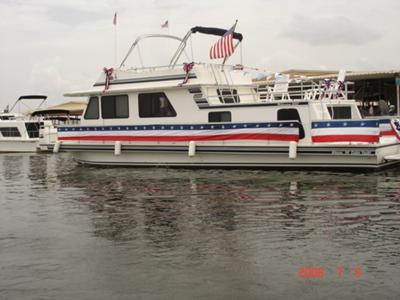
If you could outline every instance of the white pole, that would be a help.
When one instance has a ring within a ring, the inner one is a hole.
[[[113,23],[114,27],[114,67],[116,70],[117,66],[117,12],[115,12]]]
[[[117,67],[117,26],[115,23],[114,28],[114,65],[116,69]]]

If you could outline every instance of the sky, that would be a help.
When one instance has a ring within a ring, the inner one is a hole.
[[[400,5],[400,0],[232,0],[227,1],[213,0],[141,0],[0,0],[0,89],[0,110],[24,94],[44,94],[49,96],[48,105],[68,100],[63,93],[90,88],[105,67],[112,67],[115,63],[115,39],[117,47],[116,56],[119,63],[137,36],[152,33],[165,33],[183,37],[192,26],[204,26],[228,28],[238,19],[236,30],[243,34],[242,55],[237,51],[230,62],[237,63],[242,56],[244,65],[272,72],[290,69],[347,70],[383,70],[400,69],[400,39],[398,34]],[[166,64],[178,44],[171,41],[145,41],[140,50],[145,65]],[[207,36],[194,35],[191,42],[195,61],[207,62],[208,49],[219,38]],[[129,66],[138,66],[139,61],[137,52],[129,61]],[[159,26],[168,19],[170,27],[165,30]],[[117,12],[117,26],[113,26],[113,15]]]

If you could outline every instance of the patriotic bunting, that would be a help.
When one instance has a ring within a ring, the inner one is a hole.
[[[139,141],[162,142],[208,141],[245,140],[265,140],[288,141],[299,141],[299,122],[283,121],[285,122],[257,123],[235,123],[203,124],[189,124],[161,125],[107,126],[90,126],[58,127],[58,136],[59,140],[108,141]]]
[[[320,121],[312,122],[312,131],[311,129],[312,142],[318,143],[335,142],[358,142],[375,143],[379,142],[380,130],[379,128],[380,124],[379,120],[344,120],[342,121]]]

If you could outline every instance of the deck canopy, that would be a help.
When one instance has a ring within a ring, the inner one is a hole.
[[[228,30],[219,28],[209,27],[205,27],[197,26],[192,28],[191,27],[191,32],[194,33],[201,33],[211,35],[223,36]],[[234,32],[233,34],[233,38],[238,40],[241,42],[243,38],[243,35],[240,33]]]
[[[44,100],[47,99],[47,96],[43,95],[23,95],[18,98],[18,100],[22,100],[33,99],[35,100],[42,99]]]
[[[192,28],[191,28],[182,40],[182,41],[175,53],[170,61],[170,67],[174,67],[177,63],[182,54],[185,50],[187,43],[188,40],[192,34],[197,33],[201,33],[205,34],[210,35],[222,36],[228,32],[228,30],[219,28],[209,27],[196,26]],[[233,32],[233,38],[237,40],[239,40],[238,41],[234,47],[235,48],[237,47],[239,43],[241,43],[243,39],[243,35],[241,33]],[[225,63],[228,58],[229,57],[225,57],[223,64],[225,64]]]

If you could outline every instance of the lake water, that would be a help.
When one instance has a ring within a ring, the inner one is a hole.
[[[234,170],[199,170],[148,168],[96,168],[79,165],[67,154],[0,154],[0,299],[400,299],[400,168],[369,174],[361,174],[322,172],[294,172]]]

